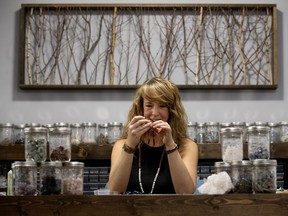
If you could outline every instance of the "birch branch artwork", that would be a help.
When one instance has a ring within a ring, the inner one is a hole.
[[[228,86],[233,88],[255,86],[273,87],[277,86],[277,24],[276,20],[277,10],[275,5],[212,5],[165,5],[160,6],[118,5],[24,5],[21,9],[21,36],[22,40],[20,82],[21,86],[38,86],[45,87],[50,86],[65,87],[70,86],[74,87],[85,86],[97,87],[102,86],[126,87],[139,85],[152,77],[157,76],[170,80],[182,87],[219,87]]]

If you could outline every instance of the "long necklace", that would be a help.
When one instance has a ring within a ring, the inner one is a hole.
[[[161,157],[157,170],[155,177],[154,177],[151,189],[150,194],[152,194],[154,190],[155,184],[159,174],[162,162],[165,151],[165,147],[161,156]],[[141,190],[141,192],[144,194],[145,193],[143,188],[141,175],[141,146],[139,149],[139,168],[138,173],[139,183]]]

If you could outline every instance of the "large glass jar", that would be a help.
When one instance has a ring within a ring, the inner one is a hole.
[[[205,143],[219,143],[219,123],[217,122],[208,122],[206,123],[205,132]]]
[[[86,144],[96,144],[97,125],[96,123],[88,122],[84,122],[86,123],[82,123],[83,131],[83,143]]]
[[[234,161],[231,163],[232,175],[232,181],[234,188],[233,187],[233,192],[238,193],[252,193],[252,165],[251,161],[245,160],[243,161]]]
[[[116,122],[109,122],[108,125],[108,142],[109,144],[113,144],[120,138],[122,131],[122,123]]]
[[[4,124],[0,124],[0,145],[9,145],[14,144],[14,124],[10,123],[2,123]]]
[[[274,123],[270,122],[269,124],[270,130],[270,143],[279,143],[280,141],[280,128],[278,123]]]
[[[271,160],[263,159],[261,160],[257,160],[253,161],[253,191],[256,193],[275,193],[277,189],[277,161],[275,160]]]
[[[189,127],[187,127],[188,131],[188,136],[191,140],[196,141],[197,131],[197,122],[193,122],[189,121],[187,126]]]
[[[81,144],[82,140],[83,128],[81,124],[77,123],[73,124],[70,124],[71,132],[71,144],[73,145],[77,145]]]
[[[59,195],[61,194],[62,186],[62,163],[60,162],[42,162],[40,166],[40,191],[40,195]]]
[[[226,128],[222,128],[220,131],[221,136],[221,141],[222,159],[224,162],[241,161],[243,160],[243,131],[241,128],[235,127],[230,127]]]
[[[25,124],[21,124],[17,125],[14,125],[14,143],[17,144],[25,144],[25,133],[24,135]]]
[[[25,137],[25,157],[26,161],[30,161],[39,162],[45,161],[47,158],[47,143],[48,129],[44,127],[32,127],[30,128],[26,128],[24,129]]]
[[[270,128],[266,126],[251,126],[247,128],[248,138],[248,156],[250,160],[261,159],[269,159],[270,157]]]
[[[51,161],[70,161],[71,159],[71,129],[66,127],[57,127],[52,129],[49,133],[49,157]]]
[[[108,144],[108,124],[98,124],[98,129],[97,144],[101,145],[105,145]]]
[[[35,162],[31,161],[16,161],[11,165],[12,169],[13,189],[13,195],[17,196],[36,195],[37,195],[37,166]]]
[[[283,142],[288,142],[288,121],[281,121],[280,123],[279,121],[279,126],[280,142],[285,143]]]
[[[197,131],[196,140],[198,144],[204,143],[205,141],[205,130],[206,124],[204,123],[198,123],[197,127]]]
[[[62,194],[65,195],[83,195],[83,183],[84,175],[83,177],[84,167],[84,163],[80,162],[66,162],[63,164],[62,173]]]

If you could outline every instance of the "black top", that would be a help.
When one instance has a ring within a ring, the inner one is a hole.
[[[149,194],[152,188],[153,181],[157,172],[157,171],[162,154],[164,150],[164,145],[160,147],[151,147],[146,144],[141,144],[141,180],[145,194]],[[175,192],[170,173],[167,155],[165,152],[164,154],[159,174],[155,184],[153,194],[175,194]],[[132,193],[141,193],[141,189],[139,183],[139,150],[137,149],[134,154],[133,162],[129,181],[127,189],[127,192]]]

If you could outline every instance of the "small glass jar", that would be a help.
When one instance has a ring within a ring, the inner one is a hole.
[[[40,195],[59,195],[61,194],[62,186],[62,163],[60,162],[42,162],[40,166],[40,172],[39,170],[40,176],[40,185],[39,189],[40,191]]]
[[[206,124],[204,123],[198,123],[197,127],[197,131],[196,140],[198,144],[203,144],[205,141],[205,130]]]
[[[279,124],[277,123],[271,123],[270,121],[269,125],[270,129],[270,143],[279,143],[280,141],[280,131]]]
[[[86,144],[96,144],[96,138],[97,130],[96,132],[97,128],[96,130],[97,125],[96,123],[86,122],[84,123],[82,123],[83,131],[83,143]]]
[[[76,124],[70,124],[71,132],[71,144],[73,145],[77,145],[81,144],[82,141],[83,129],[82,125],[78,123],[74,123]]]
[[[10,123],[2,123],[4,124],[0,124],[0,145],[9,145],[14,144],[14,124]]]
[[[214,163],[215,173],[217,174],[221,172],[225,172],[223,171],[227,172],[230,177],[231,177],[232,172],[230,163],[225,163],[227,162],[219,161],[221,162],[216,162]]]
[[[25,196],[27,195],[32,196],[37,195],[37,166],[35,162],[31,161],[16,161],[10,166],[12,167],[13,195],[18,196]]]
[[[221,143],[222,159],[224,162],[241,161],[243,160],[243,132],[242,128],[234,127],[230,127],[226,128],[222,128],[220,131],[221,136]]]
[[[283,121],[279,122],[279,128],[280,142],[284,143],[287,142],[288,142],[288,121]]]
[[[242,132],[243,142],[245,142],[247,134],[247,131],[246,122],[240,122],[234,121],[236,122],[232,122],[231,125],[233,127],[238,127],[242,129],[243,133]]]
[[[49,155],[50,161],[70,161],[71,159],[71,129],[66,127],[57,127],[52,129],[49,133]]]
[[[197,122],[190,122],[192,121],[188,122],[188,128],[187,126],[188,132],[188,136],[191,140],[196,141],[197,131]]]
[[[20,125],[15,125],[14,128],[14,143],[17,144],[25,144],[25,133],[24,135],[25,124],[18,124]]]
[[[206,123],[205,132],[205,141],[203,142],[208,143],[219,143],[219,123],[217,122],[208,122]]]
[[[253,192],[252,187],[252,162],[247,160],[242,160],[244,161],[234,161],[231,163],[232,175],[232,182],[234,187],[233,190],[234,193],[251,193]]]
[[[44,127],[33,127],[29,128],[25,128],[24,130],[25,136],[25,157],[26,161],[30,161],[39,162],[45,161],[47,158],[47,145],[48,133],[48,129]]]
[[[108,124],[98,124],[98,129],[97,144],[101,145],[105,145],[108,144]]]
[[[261,159],[269,159],[270,157],[270,128],[266,126],[251,126],[247,128],[248,138],[248,156],[250,160]]]
[[[277,187],[277,160],[270,160],[264,159],[262,160],[257,160],[253,161],[253,191],[256,193],[276,193]]]
[[[65,195],[83,195],[83,182],[84,178],[83,174],[84,170],[84,163],[80,162],[66,162],[63,164],[62,173],[62,194]]]
[[[108,144],[113,144],[120,138],[122,131],[122,123],[116,122],[109,122],[108,125]]]

